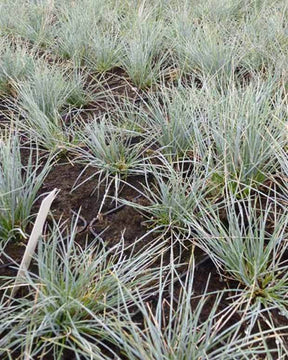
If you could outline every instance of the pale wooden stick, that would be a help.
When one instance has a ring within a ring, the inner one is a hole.
[[[15,296],[19,288],[19,284],[25,273],[29,267],[36,247],[39,239],[42,234],[44,225],[45,222],[52,203],[56,196],[58,191],[56,188],[48,194],[43,200],[38,213],[28,242],[17,274],[14,285],[11,292],[11,297]]]

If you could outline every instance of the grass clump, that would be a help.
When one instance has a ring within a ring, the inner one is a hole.
[[[114,179],[116,189],[118,188],[120,179],[125,179],[128,175],[139,174],[143,172],[143,156],[145,148],[145,141],[140,139],[137,132],[123,129],[114,124],[111,118],[98,120],[96,119],[80,128],[76,135],[83,146],[75,148],[76,156],[75,161],[81,163],[86,164],[86,167],[91,166],[96,168],[96,172],[93,176],[98,176],[100,180],[100,184],[104,180],[108,183],[109,179]]]
[[[146,132],[151,133],[151,137],[155,143],[159,146],[159,152],[167,158],[174,162],[177,159],[187,159],[195,157],[205,157],[207,152],[206,144],[209,139],[207,134],[205,140],[205,135],[207,124],[207,120],[201,111],[202,99],[201,93],[195,87],[185,88],[180,86],[169,88],[161,88],[159,92],[149,96],[145,103],[145,110],[140,112],[140,117],[134,121],[140,125]]]
[[[28,81],[24,82],[20,87],[20,105],[29,112],[29,105],[32,103],[39,108],[39,110],[45,114],[49,118],[53,119],[56,114],[62,111],[66,104],[72,104],[81,105],[84,100],[83,80],[77,78],[77,76],[68,78],[64,72],[56,68],[43,67],[39,67],[32,78]]]
[[[147,218],[146,224],[150,227],[155,227],[164,236],[171,235],[181,242],[187,240],[193,233],[193,229],[191,226],[191,218],[197,214],[209,192],[209,188],[207,182],[207,174],[196,161],[192,163],[179,162],[171,165],[164,157],[161,167],[160,165],[151,165],[147,170],[145,185],[139,192],[145,199],[143,204],[122,200],[124,203],[136,208]]]
[[[0,203],[0,237],[1,241],[6,241],[12,238],[26,238],[27,225],[31,222],[32,208],[37,198],[37,194],[51,166],[47,160],[43,167],[38,151],[28,147],[28,154],[27,163],[24,164],[21,158],[21,148],[19,137],[12,134],[8,136],[2,136],[0,140],[0,184],[1,188]]]
[[[218,79],[225,84],[232,78],[237,64],[237,42],[234,38],[229,38],[229,33],[223,27],[215,26],[215,24],[206,23],[199,27],[190,18],[186,18],[176,21],[175,28],[175,49],[177,60],[177,64],[184,74],[197,74],[200,79],[210,78],[213,77]]]
[[[91,36],[87,53],[84,57],[85,63],[91,71],[99,73],[104,73],[120,65],[120,60],[123,54],[122,49],[120,37],[120,31],[116,23],[113,28],[111,25],[107,30],[104,26],[93,27],[95,28]]]
[[[98,0],[96,1],[86,0],[80,4],[76,2],[72,8],[70,3],[67,3],[63,6],[59,6],[57,22],[54,33],[57,40],[55,45],[56,51],[62,58],[71,60],[76,67],[79,67],[85,64],[85,59],[87,58],[92,60],[93,55],[98,56],[98,54],[91,54],[91,51],[98,49],[100,51],[99,44],[105,44],[107,29],[111,15],[114,13],[111,7],[108,9],[109,3],[104,3]],[[105,49],[101,49],[103,55]]]
[[[12,3],[4,0],[1,4],[1,21],[0,30],[3,34],[7,34],[24,40],[38,47],[45,47],[51,43],[52,39],[50,35],[54,17],[54,7],[52,1],[34,2],[16,1]]]
[[[213,179],[223,189],[228,182],[235,193],[245,186],[255,186],[264,182],[267,173],[275,171],[275,149],[270,140],[271,138],[269,134],[273,134],[274,138],[281,142],[283,137],[284,103],[278,96],[274,96],[274,91],[275,81],[265,83],[258,81],[242,89],[235,88],[232,84],[228,91],[221,94],[216,93],[216,97],[212,96],[212,99],[208,97],[207,101],[212,105],[207,107],[207,114],[212,145],[211,149],[213,162],[213,166],[222,168],[222,170],[215,172]]]
[[[35,68],[35,61],[32,55],[28,53],[26,47],[17,46],[14,50],[8,43],[8,39],[7,41],[3,41],[0,46],[0,95],[15,95],[16,90],[15,83],[22,81],[33,75]]]
[[[160,281],[157,299],[154,304],[145,302],[140,295],[133,298],[144,320],[143,328],[131,321],[125,329],[119,328],[116,333],[118,341],[124,349],[124,353],[130,360],[149,360],[168,359],[175,360],[191,358],[204,360],[205,359],[217,360],[232,359],[256,359],[260,356],[267,355],[267,359],[271,359],[278,355],[286,354],[285,348],[280,345],[267,352],[266,338],[273,337],[273,332],[261,330],[251,335],[241,335],[241,326],[243,326],[243,319],[234,320],[237,316],[237,308],[227,306],[224,310],[220,308],[221,299],[225,296],[225,290],[214,293],[205,292],[199,296],[193,295],[194,271],[192,266],[184,279],[176,270],[172,277],[173,282],[169,285],[166,278]],[[205,310],[209,305],[209,317],[205,316]]]
[[[19,85],[19,109],[20,113],[25,119],[18,124],[26,131],[42,146],[48,150],[55,151],[65,147],[69,141],[69,129],[63,120],[64,110],[69,114],[71,106],[81,106],[89,102],[88,97],[83,87],[83,78],[79,75],[73,75],[68,76],[62,71],[56,68],[43,67],[39,67],[32,78]]]
[[[198,234],[195,238],[199,245],[212,259],[221,273],[229,279],[239,282],[239,293],[235,297],[239,299],[247,306],[246,311],[251,312],[254,318],[258,317],[262,310],[270,311],[276,309],[281,312],[283,316],[287,316],[287,262],[285,255],[287,248],[286,240],[287,230],[287,212],[278,213],[275,203],[266,198],[266,205],[262,207],[259,195],[254,199],[244,200],[238,200],[230,194],[229,199],[225,203],[223,209],[227,215],[227,219],[224,223],[220,220],[218,210],[202,212],[201,222],[195,222],[194,226]]]
[[[161,21],[156,22],[148,18],[140,17],[128,24],[130,31],[126,30],[127,35],[124,37],[123,46],[123,54],[121,57],[121,64],[124,69],[135,86],[139,89],[145,89],[156,83],[160,78],[163,71],[163,66],[165,69],[166,54],[160,51],[164,40],[165,33],[165,29]]]
[[[112,324],[126,320],[121,315],[121,309],[131,303],[128,294],[128,290],[134,294],[138,290],[145,298],[152,290],[158,273],[157,269],[149,269],[161,251],[162,245],[150,246],[146,248],[146,252],[141,254],[125,255],[125,248],[122,240],[113,248],[108,249],[98,237],[84,247],[75,242],[77,218],[68,234],[56,224],[49,236],[40,242],[35,263],[38,270],[36,275],[28,272],[23,280],[23,287],[28,287],[29,296],[23,296],[17,299],[11,299],[11,304],[7,303],[9,292],[4,293],[1,303],[3,311],[0,320],[0,327],[2,335],[0,342],[0,351],[2,358],[9,359],[8,354],[20,353],[33,358],[43,358],[45,354],[50,354],[60,360],[65,350],[70,350],[78,359],[110,359],[114,352],[111,344],[117,345],[113,339],[113,329]],[[2,288],[9,287],[12,278]]]
[[[275,72],[276,67],[284,69],[285,67],[285,59],[287,56],[288,47],[286,30],[287,26],[286,22],[287,14],[287,7],[280,11],[275,2],[275,6],[267,6],[267,8],[263,10],[263,15],[259,17],[258,15],[253,16],[250,22],[246,24],[239,36],[243,45],[242,46],[244,55],[241,60],[240,66],[250,72]]]

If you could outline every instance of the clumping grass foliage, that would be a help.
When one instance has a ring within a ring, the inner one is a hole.
[[[90,35],[91,37],[88,48],[87,53],[84,57],[85,62],[90,69],[99,73],[104,73],[118,66],[120,63],[121,56],[123,56],[122,48],[120,40],[120,31],[121,30],[117,29],[117,23],[114,30],[114,28],[106,30],[100,27],[94,29],[94,33]]]
[[[176,38],[176,51],[177,61],[182,71],[190,73],[194,73],[201,77],[209,76],[218,78],[223,81],[228,80],[232,77],[238,62],[238,57],[235,58],[235,53],[237,56],[237,43],[235,39],[229,39],[229,30],[227,31],[222,27],[218,29],[214,24],[208,23],[199,28],[191,19],[184,18],[176,22],[175,36]]]
[[[153,289],[159,270],[148,269],[161,252],[162,244],[146,247],[146,252],[125,255],[124,243],[120,239],[119,244],[112,248],[108,249],[99,237],[84,248],[75,242],[76,228],[76,220],[67,234],[59,225],[55,225],[49,238],[40,242],[37,256],[35,260],[38,270],[38,274],[27,273],[23,282],[23,286],[28,288],[31,296],[19,298],[7,303],[10,279],[3,285],[2,290],[7,287],[6,295],[2,299],[1,306],[3,310],[0,317],[0,325],[1,333],[5,334],[0,341],[0,351],[2,358],[8,358],[8,354],[19,351],[31,357],[43,356],[47,351],[52,351],[55,357],[60,359],[64,349],[70,349],[78,356],[82,355],[85,359],[96,358],[110,358],[102,353],[101,348],[109,350],[109,342],[114,344],[112,323],[121,323],[121,308],[133,305],[130,296],[138,291],[147,296]],[[114,353],[112,347],[110,356]]]
[[[224,205],[224,209],[227,214],[227,225],[220,221],[218,211],[210,209],[202,212],[201,221],[193,223],[197,232],[196,240],[203,249],[215,263],[221,273],[228,278],[239,282],[239,295],[244,303],[248,302],[253,315],[257,317],[263,308],[269,310],[277,308],[283,316],[287,316],[287,302],[286,298],[288,282],[287,275],[287,262],[285,255],[287,248],[286,238],[287,234],[287,210],[278,213],[274,202],[267,201],[263,208],[258,197],[244,201],[236,199],[230,194],[229,200]]]
[[[43,165],[37,151],[28,148],[28,157],[26,165],[21,161],[21,148],[19,138],[13,134],[8,136],[2,136],[0,140],[0,185],[1,189],[0,202],[0,241],[4,241],[10,238],[26,237],[26,228],[31,220],[31,211],[37,197],[37,193],[41,186],[49,170],[50,166],[48,161]]]
[[[77,81],[77,77],[65,78],[64,72],[53,68],[43,67],[39,66],[32,79],[23,83],[20,88],[20,96],[21,106],[29,112],[30,107],[35,106],[49,118],[53,120],[56,113],[62,111],[65,105],[69,104],[73,105],[74,102],[81,105],[81,97],[84,97],[84,92],[81,81]]]
[[[71,107],[84,105],[89,101],[89,97],[84,90],[83,85],[83,80],[79,74],[66,75],[62,70],[47,67],[39,66],[36,71],[33,77],[19,84],[19,112],[25,118],[19,122],[19,126],[32,135],[32,138],[38,141],[41,146],[52,151],[57,151],[62,148],[67,144],[69,136],[69,129],[65,125],[62,117],[64,112],[69,113]]]
[[[164,158],[163,164],[158,166],[152,165],[148,168],[146,179],[143,189],[139,190],[140,194],[145,198],[145,205],[132,202],[122,201],[142,212],[147,219],[146,223],[148,227],[152,227],[156,226],[157,230],[160,228],[162,233],[167,235],[167,232],[175,236],[181,241],[190,237],[193,232],[193,228],[191,225],[191,219],[198,214],[200,207],[204,205],[204,200],[208,195],[209,188],[207,182],[207,173],[197,162],[190,164],[190,167],[185,169],[188,165],[184,162],[180,162],[172,165]]]
[[[240,329],[243,324],[242,321],[234,321],[233,325],[228,325],[229,320],[236,314],[237,309],[229,306],[222,310],[218,307],[222,297],[226,295],[224,291],[214,294],[204,293],[197,297],[193,297],[194,269],[192,264],[186,275],[177,287],[175,283],[179,278],[178,272],[172,273],[172,284],[166,278],[160,282],[157,301],[155,306],[147,302],[139,295],[133,298],[145,320],[143,329],[131,321],[125,330],[120,327],[116,333],[126,356],[130,359],[160,360],[169,359],[175,360],[191,358],[196,359],[211,359],[215,360],[234,359],[257,359],[257,355],[265,354],[267,348],[265,339],[261,336],[271,337],[274,331],[265,331],[251,335],[241,336]],[[272,360],[272,356],[280,356],[286,354],[285,350],[280,346],[271,351],[271,358],[269,354],[267,358]],[[203,320],[205,309],[208,305],[208,300],[213,297],[209,318]],[[196,305],[192,306],[192,300],[196,301]],[[126,308],[128,318],[129,313]]]
[[[282,99],[273,93],[275,88],[275,81],[273,80],[264,83],[258,80],[248,85],[243,89],[237,89],[232,83],[226,92],[220,93],[215,89],[215,93],[208,93],[207,100],[207,119],[211,140],[211,145],[209,150],[212,153],[213,165],[222,168],[214,176],[214,181],[218,182],[222,185],[229,182],[234,191],[241,186],[262,183],[266,178],[266,173],[276,171],[275,164],[275,149],[271,141],[271,135],[281,143],[285,134],[284,132],[285,104]]]
[[[0,0],[0,358],[11,360],[63,360],[69,358],[77,360],[173,360],[288,359],[287,236],[288,174],[288,80],[287,69],[288,47],[288,0],[37,0]],[[23,278],[16,297],[11,290],[19,263],[29,237],[42,195],[55,188],[59,189],[30,268]],[[76,220],[70,215],[80,210]]]
[[[30,76],[32,76],[35,68],[35,62],[32,55],[28,53],[26,48],[18,46],[14,49],[9,46],[8,40],[4,41],[0,44],[0,95],[9,94],[13,94],[16,90],[14,86],[14,82],[26,79]],[[13,58],[13,61],[10,60]]]
[[[145,19],[137,18],[132,24],[128,24],[129,28],[129,32],[127,34],[127,38],[124,39],[123,50],[123,54],[121,58],[121,62],[123,65],[133,83],[140,89],[148,87],[155,83],[159,78],[161,74],[161,65],[164,65],[166,55],[159,53],[159,47],[163,40],[165,33],[163,25],[161,22],[155,22]]]
[[[135,120],[135,123],[144,127],[146,131],[150,131],[152,139],[159,144],[161,153],[172,160],[179,159],[193,159],[193,157],[205,157],[207,153],[206,145],[209,140],[209,134],[207,134],[207,119],[201,111],[202,103],[201,101],[203,98],[195,86],[187,88],[180,86],[171,88],[161,88],[159,92],[148,97],[145,105],[148,109],[148,115],[146,110],[140,112],[140,119]]]
[[[85,164],[91,167],[95,167],[95,174],[92,176],[98,176],[101,182],[105,180],[108,182],[109,178],[115,179],[116,190],[118,187],[120,178],[125,178],[129,175],[138,174],[143,172],[143,157],[145,141],[137,139],[137,132],[127,130],[120,128],[113,124],[112,119],[96,119],[80,128],[77,132],[77,137],[81,145],[75,148],[76,156],[75,161]]]

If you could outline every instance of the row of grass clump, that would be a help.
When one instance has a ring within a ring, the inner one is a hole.
[[[164,76],[171,76],[193,74],[200,79],[207,77],[216,77],[222,86],[233,77],[238,78],[251,76],[255,72],[281,73],[285,68],[287,37],[286,30],[287,9],[283,1],[268,1],[252,3],[248,0],[226,1],[219,2],[211,0],[203,4],[196,2],[186,2],[170,1],[165,4],[146,2],[110,1],[106,2],[86,0],[82,3],[66,1],[61,1],[28,3],[20,0],[13,3],[2,0],[1,5],[1,36],[26,43],[29,49],[33,48],[39,53],[48,52],[50,61],[65,60],[75,68],[86,67],[90,73],[103,73],[120,66],[125,70],[134,84],[141,89],[156,83]],[[15,17],[16,8],[18,17]]]
[[[99,236],[77,243],[78,214],[69,224],[51,219],[34,258],[34,270],[25,274],[20,295],[11,299],[14,275],[1,276],[0,353],[2,359],[62,359],[71,351],[75,359],[175,359],[286,359],[288,352],[285,320],[288,316],[287,211],[288,194],[287,125],[287,70],[284,64],[288,54],[287,7],[284,1],[210,0],[205,2],[89,0],[79,1],[0,1],[0,87],[1,110],[0,145],[0,256],[18,268],[17,262],[9,256],[9,248],[27,241],[35,218],[43,184],[53,166],[65,163],[82,166],[71,192],[91,181],[95,183],[95,192],[105,185],[103,204],[109,200],[132,207],[143,215],[146,234],[128,246],[125,242],[125,232],[113,248]],[[225,280],[223,289],[209,291],[209,280],[200,295],[196,290],[199,251],[213,264],[220,278]],[[142,201],[123,199],[121,191],[125,185],[137,192]],[[130,180],[136,176],[142,181],[137,185]]]

